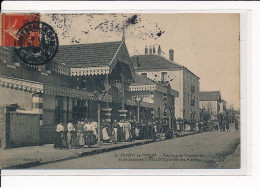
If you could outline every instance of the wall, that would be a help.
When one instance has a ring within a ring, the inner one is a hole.
[[[176,97],[175,100],[175,114],[176,118],[182,118],[183,116],[182,110],[183,108],[183,99],[182,101],[183,95],[182,87],[183,81],[182,77],[183,75],[183,71],[179,69],[179,70],[174,71],[176,70],[167,71],[163,70],[151,71],[143,71],[137,72],[140,76],[142,72],[143,73],[147,73],[147,78],[160,82],[162,79],[162,72],[167,72],[166,80],[164,81],[168,81],[170,84],[172,89],[178,91],[179,93],[179,97]],[[163,111],[162,109],[161,111]]]
[[[43,94],[43,125],[51,125],[56,124],[55,117],[55,96],[53,95],[49,95]]]
[[[13,89],[0,87],[0,105],[18,104],[21,107],[25,108],[29,110],[32,108],[32,93],[21,91]]]
[[[6,117],[7,117],[6,112],[6,106],[0,106],[0,144],[1,148],[5,148],[6,146],[6,126],[7,128],[6,124],[7,126]]]
[[[183,101],[185,113],[185,118],[186,120],[190,120],[192,118],[191,113],[194,114],[194,118],[195,120],[199,120],[199,79],[186,69],[183,72]],[[193,106],[191,103],[191,99],[195,99],[195,103]],[[196,87],[194,88],[194,93],[191,89],[192,86]]]
[[[24,146],[39,145],[40,141],[40,136],[39,132],[40,128],[39,123],[39,118],[40,120],[39,114],[31,114],[14,112],[10,112],[10,119],[9,123],[10,129],[9,127],[10,133],[10,147],[19,147]]]
[[[158,118],[163,118],[164,110],[164,94],[160,92],[156,91],[154,93],[154,102],[155,108],[156,106],[154,113],[155,111],[155,117]],[[158,113],[158,109],[159,107],[159,111]]]

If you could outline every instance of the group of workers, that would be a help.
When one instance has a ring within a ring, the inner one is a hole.
[[[165,129],[163,125],[163,122],[159,120],[143,122],[143,121],[138,122],[133,120],[127,121],[122,119],[118,123],[117,119],[112,122],[108,122],[105,120],[102,121],[100,126],[101,132],[101,141],[104,143],[115,143],[135,140],[138,139],[155,139],[159,133],[164,133]],[[56,134],[54,144],[54,148],[59,149],[67,149],[80,148],[86,146],[90,147],[96,144],[98,139],[98,123],[92,119],[80,119],[76,123],[70,120],[65,127],[63,121],[60,121],[56,129]]]

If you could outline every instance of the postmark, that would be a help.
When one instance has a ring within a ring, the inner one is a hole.
[[[2,14],[2,25],[1,33],[2,31],[1,42],[1,46],[6,47],[14,47],[17,55],[22,61],[28,64],[33,65],[42,65],[48,63],[52,59],[53,59],[58,49],[59,42],[58,37],[56,33],[52,27],[48,24],[44,22],[40,21],[40,14],[20,14]]]
[[[44,22],[37,21],[33,21],[27,23],[20,28],[16,34],[17,38],[15,41],[15,49],[18,56],[25,62],[32,65],[40,65],[45,64],[55,57],[54,56],[57,52],[59,43],[57,34],[51,26]]]

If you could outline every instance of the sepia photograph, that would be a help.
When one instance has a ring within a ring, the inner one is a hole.
[[[17,13],[1,13],[0,82],[0,169],[241,169],[241,131],[240,108],[240,13],[58,13]]]

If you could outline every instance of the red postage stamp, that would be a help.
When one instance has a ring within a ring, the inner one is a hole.
[[[1,33],[2,34],[1,41],[1,46],[15,46],[15,42],[19,41],[19,37],[17,35],[18,31],[25,25],[31,22],[40,21],[40,17],[39,14],[25,14],[19,13],[21,14],[2,14],[2,18]],[[23,46],[38,46],[39,44],[39,32],[38,27],[36,27],[33,33],[28,33],[29,31],[32,32],[32,29],[26,28],[25,28],[23,33],[26,37],[23,42]]]

